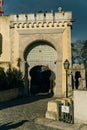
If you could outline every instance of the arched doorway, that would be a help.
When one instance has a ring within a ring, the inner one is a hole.
[[[33,43],[27,47],[24,53],[24,58],[28,65],[28,68],[26,69],[26,65],[25,67],[25,71],[26,70],[28,71],[26,72],[28,75],[29,87],[28,85],[30,94],[33,93],[33,94],[42,93],[48,93],[50,90],[52,94],[53,92],[53,90],[55,83],[54,84],[56,76],[55,74],[56,70],[56,66],[55,62],[57,61],[57,52],[55,48],[49,43],[44,41],[38,41]],[[27,81],[27,78],[26,79]]]
[[[81,78],[81,74],[80,71],[76,71],[75,74],[75,88],[78,89],[79,87],[79,78]]]
[[[31,81],[30,92],[32,94],[44,93],[48,93],[50,89],[52,89],[50,85],[50,81],[51,71],[47,66],[39,65],[34,67],[30,70]]]

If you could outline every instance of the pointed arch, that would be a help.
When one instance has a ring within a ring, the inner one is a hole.
[[[56,48],[50,43],[48,41],[44,41],[44,40],[39,40],[32,43],[30,45],[26,47],[25,51],[24,51],[24,55],[23,55],[26,62],[26,59],[28,55],[32,50],[34,50],[34,48],[37,48],[38,51],[39,51],[39,53],[42,52],[42,49],[44,49],[45,51],[48,49],[49,46],[49,51],[51,48],[53,50],[56,52]],[[50,51],[49,53],[51,53]],[[57,52],[56,55],[57,55]],[[42,48],[43,47],[43,48]],[[39,50],[38,49],[39,49]],[[46,49],[46,50],[45,49]]]

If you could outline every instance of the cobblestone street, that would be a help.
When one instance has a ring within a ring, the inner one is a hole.
[[[21,99],[17,99],[12,101],[5,102],[0,104],[0,130],[14,130],[12,129],[19,130],[57,130],[59,129],[55,129],[50,127],[46,127],[41,125],[35,124],[35,119],[39,117],[44,117],[46,110],[47,106],[47,102],[50,100],[52,100],[52,98],[47,97],[46,99],[46,95],[42,95],[42,96],[33,97],[29,98],[31,97]]]

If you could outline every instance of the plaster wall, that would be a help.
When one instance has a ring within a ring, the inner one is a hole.
[[[4,17],[0,17],[0,33],[2,37],[2,53],[0,57],[0,62],[1,66],[6,67],[7,67],[9,62],[10,62],[11,58],[10,60],[11,56],[11,49],[10,36],[9,23],[9,17],[7,16],[2,16]]]
[[[87,91],[77,90],[78,91],[74,91],[74,115],[75,123],[87,123],[87,99],[86,101],[87,97]]]

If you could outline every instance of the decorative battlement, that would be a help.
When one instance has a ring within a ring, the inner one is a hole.
[[[60,7],[58,8],[59,10],[60,11],[53,13],[53,11],[44,13],[40,12],[36,14],[36,15],[32,13],[30,14],[24,14],[14,15],[10,15],[10,27],[23,28],[34,28],[43,27],[41,28],[46,27],[58,27],[63,26],[61,27],[70,26],[72,25],[72,13],[70,12],[66,12],[62,11],[62,8]]]

